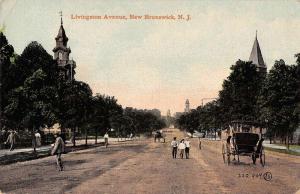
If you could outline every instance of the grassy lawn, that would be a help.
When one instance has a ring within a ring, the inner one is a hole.
[[[300,153],[298,152],[297,152],[290,150],[285,150],[272,148],[264,147],[265,150],[273,151],[277,152],[282,153],[293,155],[300,156]],[[276,145],[278,145],[277,143]]]
[[[290,145],[290,147],[289,145],[290,149],[300,149],[300,145]],[[273,145],[278,145],[287,147],[287,145],[283,144],[275,144]]]

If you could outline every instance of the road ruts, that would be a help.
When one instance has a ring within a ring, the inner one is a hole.
[[[90,194],[88,193],[127,194],[155,193],[162,194],[190,194],[207,193],[211,194],[230,193],[248,194],[257,193],[278,193],[291,194],[300,189],[300,161],[299,157],[271,152],[266,152],[266,167],[261,167],[259,163],[257,165],[253,165],[250,158],[241,157],[241,164],[232,163],[229,166],[223,163],[221,152],[221,141],[202,140],[202,150],[198,149],[198,139],[194,138],[191,141],[190,159],[172,159],[170,141],[175,135],[178,140],[185,138],[185,134],[177,129],[167,129],[166,143],[156,143],[151,139],[145,139],[138,141],[130,141],[123,143],[118,143],[111,145],[106,149],[102,147],[79,151],[62,156],[65,163],[65,171],[59,173],[55,167],[55,157],[49,157],[32,161],[23,162],[4,166],[0,166],[0,190],[6,193],[79,193]],[[261,176],[256,176],[267,172],[272,173],[272,179],[267,181]]]

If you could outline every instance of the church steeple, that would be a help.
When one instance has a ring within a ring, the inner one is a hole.
[[[249,61],[253,61],[251,62],[256,65],[258,70],[258,71],[262,72],[266,72],[266,70],[267,68],[263,58],[262,55],[258,40],[257,35],[257,30],[256,32],[255,40],[254,42],[251,53],[249,59]]]
[[[58,12],[60,13],[61,19],[61,27],[63,24],[62,15],[62,11]]]
[[[64,77],[68,79],[73,80],[74,76],[73,76],[75,72],[74,69],[76,66],[76,65],[75,61],[71,60],[69,60],[69,56],[71,52],[71,50],[68,46],[67,48],[68,37],[66,35],[63,25],[62,12],[60,12],[61,22],[61,24],[57,35],[55,39],[56,41],[56,45],[54,49],[53,48],[54,55],[54,59],[57,60],[58,66],[60,67],[61,71],[64,75]]]

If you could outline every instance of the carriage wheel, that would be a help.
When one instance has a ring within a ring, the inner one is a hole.
[[[260,155],[260,162],[263,167],[265,166],[265,153],[263,147],[262,147]]]

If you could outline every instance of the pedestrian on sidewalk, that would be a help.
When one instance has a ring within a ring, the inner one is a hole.
[[[63,165],[62,161],[61,156],[64,152],[65,145],[63,140],[58,133],[56,134],[55,135],[56,139],[51,153],[52,155],[56,155],[56,162],[59,169],[59,171],[63,171]]]
[[[177,154],[178,142],[176,141],[176,137],[174,137],[171,143],[172,149],[172,154],[173,160],[175,158],[176,159]]]
[[[41,135],[37,130],[35,134],[35,139],[36,147],[40,147],[41,145]]]
[[[190,142],[188,138],[187,138],[185,142],[184,140],[185,146],[185,151],[186,159],[189,159],[190,143]]]
[[[5,143],[6,144],[10,144],[10,151],[13,151],[14,149],[14,147],[16,143],[16,132],[15,131],[11,131]]]
[[[180,154],[181,159],[183,159],[184,153],[186,147],[184,141],[184,140],[183,138],[180,142],[178,147]]]
[[[109,136],[107,131],[104,136],[105,144],[106,149],[108,146],[108,140]]]

